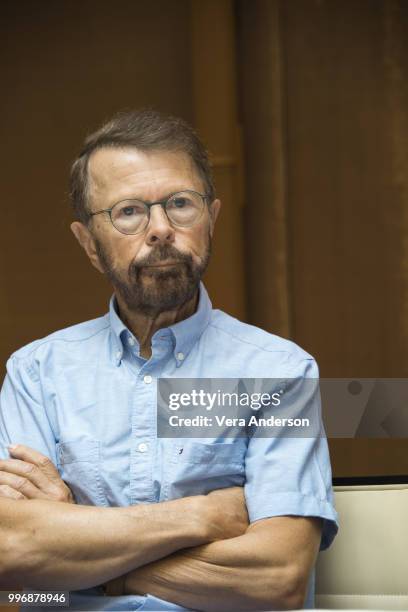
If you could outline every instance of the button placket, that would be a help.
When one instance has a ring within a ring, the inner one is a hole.
[[[132,403],[132,414],[131,429],[132,433],[131,444],[132,451],[131,455],[130,488],[131,504],[156,501],[153,482],[153,467],[152,463],[155,459],[153,439],[155,435],[156,413],[155,409],[156,385],[151,384],[154,380],[152,375],[140,373],[135,384],[134,399]]]

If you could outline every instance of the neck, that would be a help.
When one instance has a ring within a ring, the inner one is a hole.
[[[124,302],[119,294],[115,292],[117,302],[119,309],[119,315],[121,319],[138,340],[140,347],[140,355],[146,359],[150,358],[152,353],[151,346],[151,340],[156,331],[188,318],[195,312],[198,301],[198,290],[190,301],[173,310],[158,313],[152,316],[148,316],[129,309]]]

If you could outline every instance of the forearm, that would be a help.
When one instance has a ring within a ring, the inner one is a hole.
[[[168,558],[138,569],[127,575],[125,583],[126,593],[140,593],[147,592],[186,607],[210,612],[214,611],[292,609],[301,608],[306,595],[309,576],[315,562],[321,537],[321,520],[316,518],[282,516],[263,520],[251,525],[244,535],[173,554]]]
[[[306,581],[300,575],[297,564],[288,562],[287,557],[279,553],[279,547],[273,542],[266,542],[261,534],[249,532],[242,536],[175,553],[167,558],[138,569],[127,576],[125,586],[127,593],[150,593],[161,598],[189,608],[206,611],[225,611],[287,609],[301,607],[305,594]],[[277,552],[273,554],[274,547]]]
[[[158,504],[133,506],[125,508],[107,508],[80,506],[36,500],[16,501],[0,499],[0,584],[16,583],[35,588],[59,588],[74,589],[87,588],[106,581],[140,566],[171,554],[177,550],[209,541],[205,528],[198,516],[198,505],[202,500],[197,496]]]
[[[194,552],[184,551],[130,573],[126,580],[126,593],[149,593],[163,599],[194,610],[211,611],[269,610],[273,609],[268,590],[268,597],[263,597],[263,591],[268,583],[265,568],[261,566],[255,571],[251,566],[245,567],[230,565],[223,566],[216,561],[218,551],[211,544],[194,550]],[[276,610],[285,608],[277,601]],[[224,541],[223,545],[230,545],[230,541]],[[251,584],[250,591],[245,587]],[[208,556],[212,558],[211,562],[207,560]]]

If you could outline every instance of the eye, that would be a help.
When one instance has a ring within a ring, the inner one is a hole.
[[[134,217],[138,217],[145,214],[145,208],[142,202],[134,201],[129,200],[121,203],[114,207],[113,214],[115,219],[128,219]]]
[[[187,227],[195,223],[202,213],[204,202],[203,196],[193,191],[187,191],[185,192],[179,192],[170,197],[166,205],[166,210],[168,217],[175,225]]]
[[[172,200],[173,205],[177,208],[183,208],[188,205],[192,202],[186,197],[177,197]]]
[[[133,215],[136,211],[134,206],[127,206],[123,208],[122,207],[121,213],[123,216],[127,216],[128,217]]]

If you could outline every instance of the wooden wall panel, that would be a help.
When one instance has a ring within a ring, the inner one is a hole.
[[[397,103],[407,119],[407,85],[401,77],[399,85],[392,81],[392,64],[408,78],[407,42],[408,26],[408,6],[404,2],[336,0],[296,0],[289,3],[282,2],[283,34],[286,49],[288,168],[288,190],[293,287],[294,337],[318,358],[323,376],[406,376],[408,372],[405,301],[408,276],[403,268],[404,260],[406,195],[401,188],[407,181],[395,167],[395,160],[406,148],[402,122],[398,141],[392,102]],[[398,8],[400,24],[398,40],[391,41],[389,9],[391,5]],[[401,46],[400,58],[396,51]]]
[[[241,87],[245,145],[248,216],[248,277],[251,288],[248,316],[252,322],[293,339],[316,357],[323,377],[403,377],[408,375],[407,311],[408,307],[408,152],[408,4],[400,0],[270,0],[241,0],[239,4]],[[408,440],[334,440],[330,441],[335,475],[366,475],[408,473]],[[282,301],[278,278],[287,289],[286,304]],[[252,220],[255,210],[264,225]]]
[[[186,0],[117,1],[114,5],[106,0],[85,0],[81,3],[46,0],[38,4],[25,0],[15,3],[10,0],[1,4],[0,32],[2,87],[2,142],[7,144],[0,151],[2,172],[1,274],[0,313],[2,324],[0,347],[1,368],[12,351],[32,340],[68,325],[98,316],[106,311],[111,288],[90,265],[68,229],[72,218],[66,193],[69,168],[85,136],[113,113],[124,108],[152,107],[181,116],[196,125],[214,154],[216,186],[224,202],[214,248],[214,259],[205,278],[215,305],[241,317],[245,316],[240,205],[238,196],[240,151],[237,142],[234,27],[232,1],[197,3]],[[209,32],[212,28],[212,56],[207,55]]]
[[[233,0],[192,0],[192,47],[194,123],[204,138],[211,155],[214,178],[218,196],[222,202],[221,212],[218,219],[213,246],[212,264],[206,277],[206,281],[214,306],[225,310],[232,315],[242,319],[246,317],[244,259],[244,243],[242,221],[243,214],[242,167],[241,135],[238,123],[237,76],[235,26]]]
[[[189,120],[193,120],[190,50],[190,5],[188,0],[170,3],[165,0],[142,2],[120,0],[113,5],[106,0],[76,2],[44,0],[40,3],[23,0],[17,2],[2,2],[0,10],[1,69],[2,79],[1,165],[2,171],[1,280],[0,316],[2,320],[0,358],[2,366],[11,351],[30,341],[67,325],[98,316],[106,311],[110,288],[85,259],[68,227],[72,218],[66,194],[69,165],[76,154],[86,133],[94,129],[113,113],[124,108],[151,106],[180,115]]]
[[[406,146],[408,139],[408,6],[405,2],[372,0],[363,2],[327,0],[320,2],[296,1],[281,4],[286,53],[288,105],[288,195],[290,211],[290,239],[292,259],[294,338],[317,357],[323,376],[403,377],[408,375],[407,314],[407,192],[408,161]],[[340,475],[408,473],[408,439],[396,440],[331,440],[331,448],[335,474]]]
[[[246,173],[245,182],[245,254],[247,281],[248,320],[259,327],[286,337],[290,336],[292,314],[289,290],[290,253],[288,248],[286,122],[286,102],[285,73],[278,2],[269,0],[250,1],[244,0],[237,5],[239,38],[240,114],[244,129],[243,135]]]

